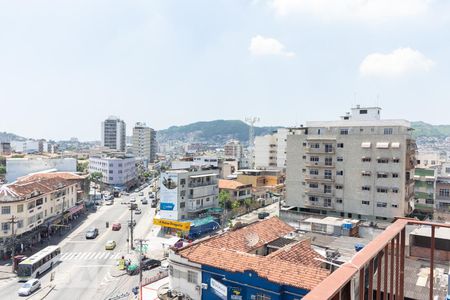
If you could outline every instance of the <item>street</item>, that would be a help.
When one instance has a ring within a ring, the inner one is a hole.
[[[35,296],[29,299],[41,299],[49,291],[48,296],[44,299],[133,299],[132,288],[138,285],[139,275],[130,276],[123,271],[118,270],[117,263],[121,257],[129,258],[134,262],[138,262],[139,252],[128,250],[127,239],[128,221],[130,217],[130,211],[127,205],[120,202],[129,202],[130,195],[120,198],[116,198],[113,205],[103,205],[99,207],[97,212],[89,215],[87,219],[75,230],[68,235],[59,245],[61,249],[61,262],[51,270],[42,275],[39,279],[42,285],[41,291],[34,292]],[[146,205],[141,204],[141,196],[134,194],[138,207],[142,210],[141,214],[132,216],[137,221],[134,230],[134,239],[141,238],[146,238],[152,234],[152,220],[156,209],[150,207],[150,202]],[[20,299],[17,292],[21,285],[16,278],[0,281],[0,299]],[[164,256],[161,248],[153,245],[146,253],[148,257],[160,259]],[[92,227],[98,228],[100,234],[94,239],[88,241],[85,237],[85,232]],[[113,240],[118,244],[114,250],[105,250],[105,243],[109,240]],[[122,227],[120,231],[111,231],[112,223],[121,223]],[[144,278],[158,272],[158,269],[144,272]],[[149,186],[144,191],[144,195],[148,199]],[[52,272],[54,272],[54,281],[50,281]],[[109,228],[106,228],[106,222],[109,222]],[[55,286],[50,292],[49,286]]]

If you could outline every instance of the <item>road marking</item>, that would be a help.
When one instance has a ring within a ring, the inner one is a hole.
[[[100,267],[111,267],[111,265],[107,264],[99,264],[95,265],[91,264],[92,265],[79,265],[75,267],[81,268],[85,268]]]
[[[79,255],[79,259],[85,259],[86,257],[89,253],[90,252],[87,252],[83,253],[80,257]]]

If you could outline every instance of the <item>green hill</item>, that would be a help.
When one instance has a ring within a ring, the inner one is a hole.
[[[176,140],[200,142],[219,143],[224,143],[230,139],[236,139],[244,142],[248,141],[249,133],[249,125],[242,121],[238,120],[217,120],[213,121],[198,122],[182,126],[172,126],[167,129],[158,131],[158,141]],[[280,127],[255,127],[255,135],[261,135],[268,134],[278,129]]]
[[[449,137],[450,135],[450,125],[433,125],[420,121],[416,122],[411,122],[411,125],[414,130],[413,133],[414,137],[435,137],[442,138]]]

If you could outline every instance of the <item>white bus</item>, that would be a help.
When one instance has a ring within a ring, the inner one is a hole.
[[[61,250],[59,246],[49,246],[28,258],[19,263],[17,272],[19,281],[26,281],[32,278],[36,278],[38,277],[47,270],[52,267],[60,260]]]

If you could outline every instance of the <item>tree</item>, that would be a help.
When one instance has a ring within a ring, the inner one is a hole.
[[[100,172],[92,172],[89,177],[89,180],[97,184],[97,185],[102,183],[101,180],[103,178],[103,174]]]
[[[2,165],[0,165],[0,174],[6,174],[6,167]]]
[[[231,203],[231,199],[230,195],[227,191],[222,190],[219,194],[219,204],[221,208],[226,209],[231,209],[232,204]]]
[[[88,168],[88,162],[85,160],[79,161],[81,160],[77,161],[77,172],[84,173],[86,173]]]

